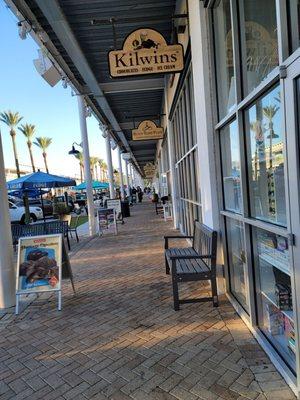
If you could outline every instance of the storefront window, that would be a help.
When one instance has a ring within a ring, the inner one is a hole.
[[[295,369],[295,335],[291,284],[290,273],[290,265],[288,245],[287,239],[283,237],[258,228],[253,228],[253,239],[255,263],[255,278],[257,286],[258,318],[259,326],[262,331],[290,366],[293,369]]]
[[[237,122],[235,121],[228,126],[227,126],[220,131],[221,148],[223,180],[223,185],[225,205],[225,209],[231,211],[241,213],[241,197],[240,174],[240,160],[239,143]]]
[[[288,18],[289,34],[289,41],[290,53],[294,52],[300,45],[300,24],[299,26],[300,18],[300,0],[288,0],[287,5]]]
[[[253,217],[275,223],[279,225],[286,226],[285,178],[284,173],[284,157],[283,152],[284,144],[281,127],[281,111],[280,89],[278,85],[277,87],[256,102],[251,108],[246,111],[246,123],[248,166],[248,171],[250,190],[250,198],[251,214]]]
[[[249,305],[248,306],[247,285],[246,260],[244,242],[243,223],[227,218],[226,220],[227,240],[228,260],[230,280],[230,287],[231,291],[236,298],[246,311],[248,311]]]
[[[177,187],[180,200],[179,211],[179,222],[180,230],[186,234],[191,234],[193,230],[194,219],[201,219],[200,208],[200,201],[198,175],[198,166],[196,134],[194,130],[196,126],[195,119],[192,78],[191,71],[187,76],[177,103],[174,112],[172,123],[174,135],[175,149]]]
[[[264,80],[267,76],[278,64],[277,22],[276,21],[276,9],[275,0],[264,0],[262,5],[262,0],[242,0],[238,2],[240,9],[240,21],[241,33],[242,55],[242,60],[244,88],[244,96],[248,94]]]
[[[234,62],[233,58],[232,33],[230,7],[230,0],[222,0],[218,2],[218,6],[213,10],[214,30],[215,42],[216,64],[216,71],[218,91],[219,119],[222,119],[232,108],[235,104],[236,100],[235,85]]]

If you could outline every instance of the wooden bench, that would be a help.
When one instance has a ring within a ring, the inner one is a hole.
[[[218,300],[216,278],[216,263],[217,241],[217,232],[204,225],[197,221],[194,221],[194,236],[165,236],[165,253],[166,273],[169,274],[171,268],[173,289],[174,307],[175,311],[179,310],[179,304],[188,303],[201,302],[211,300],[216,308],[218,305]],[[202,281],[203,280],[209,280],[211,283],[212,296],[198,299],[179,299],[178,286],[178,282]],[[169,239],[192,239],[192,247],[180,248],[169,248]]]

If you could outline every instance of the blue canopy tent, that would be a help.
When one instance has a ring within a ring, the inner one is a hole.
[[[92,188],[95,189],[107,189],[109,188],[109,184],[106,182],[93,181],[92,184]],[[76,186],[75,190],[86,190],[86,182],[84,182]]]
[[[38,171],[7,182],[7,189],[10,190],[35,189],[52,188],[65,187],[76,186],[76,182],[73,179],[45,173],[40,171]]]
[[[61,177],[56,175],[49,174],[39,171],[34,173],[26,175],[16,179],[7,182],[7,190],[18,190],[35,189],[39,189],[41,198],[43,215],[45,221],[42,193],[42,189],[48,189],[52,188],[65,187],[76,186],[76,181],[70,178]]]
[[[9,195],[14,196],[20,198],[22,198],[26,193],[29,198],[38,198],[40,195],[40,190],[38,189],[19,189],[21,190],[17,190],[9,191]],[[42,189],[42,194],[47,194],[49,191],[49,189],[44,189],[43,191]]]

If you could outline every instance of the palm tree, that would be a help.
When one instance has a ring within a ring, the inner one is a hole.
[[[95,174],[95,173],[94,169],[98,162],[98,158],[96,157],[90,157],[90,167],[93,181],[94,180],[96,179]]]
[[[103,161],[102,167],[103,175],[103,181],[107,181],[107,164]]]
[[[0,120],[6,124],[10,129],[10,134],[12,139],[13,149],[15,161],[17,176],[20,177],[20,170],[18,156],[15,137],[16,139],[16,131],[15,129],[23,117],[20,116],[18,112],[7,111],[0,114]]]
[[[33,172],[35,172],[35,168],[32,151],[32,139],[35,133],[35,125],[29,124],[26,124],[22,125],[18,128],[23,134],[26,138],[27,140],[27,144],[29,152]]]
[[[255,137],[255,142],[256,144],[254,162],[254,179],[257,180],[258,178],[258,171],[259,155],[259,151],[260,153],[262,152],[261,148],[263,143],[264,143],[263,129],[262,130],[261,122],[257,120],[256,120],[250,123],[250,130],[254,131]]]
[[[48,148],[52,142],[52,138],[46,137],[37,137],[35,142],[33,143],[36,145],[42,150],[42,153],[44,160],[46,171],[48,173],[49,173],[47,161],[47,154],[46,152]]]
[[[74,156],[79,160],[80,172],[80,178],[82,184],[83,181],[83,173],[84,167],[83,152],[80,152]]]
[[[272,140],[278,138],[279,136],[274,132],[273,123],[273,119],[278,111],[279,107],[275,105],[271,105],[269,106],[263,107],[263,113],[269,122],[268,123],[268,129],[270,133],[267,137],[268,138],[270,142],[269,155],[269,168],[272,169],[273,165],[273,159],[272,161],[273,156],[272,151]]]
[[[103,159],[98,159],[98,162],[100,170],[100,181],[101,181],[105,180],[103,178],[103,170],[104,164],[105,164]]]

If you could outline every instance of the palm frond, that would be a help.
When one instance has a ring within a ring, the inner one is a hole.
[[[79,160],[81,162],[83,162],[83,152],[78,152],[80,153],[75,154],[75,158]]]
[[[35,133],[35,125],[25,123],[27,124],[24,124],[17,128],[23,133],[23,135],[27,138],[30,142]]]
[[[280,108],[281,107],[279,107],[275,105],[271,105],[269,106],[263,107],[263,113],[267,119],[272,120]]]
[[[45,152],[52,142],[52,138],[46,137],[37,137],[35,142],[33,143],[40,148]]]
[[[18,112],[13,112],[9,110],[9,111],[4,112],[0,113],[0,121],[6,124],[10,129],[14,129],[22,119],[22,118]]]
[[[93,168],[96,164],[97,166],[98,160],[98,158],[96,157],[90,157],[90,166]]]

